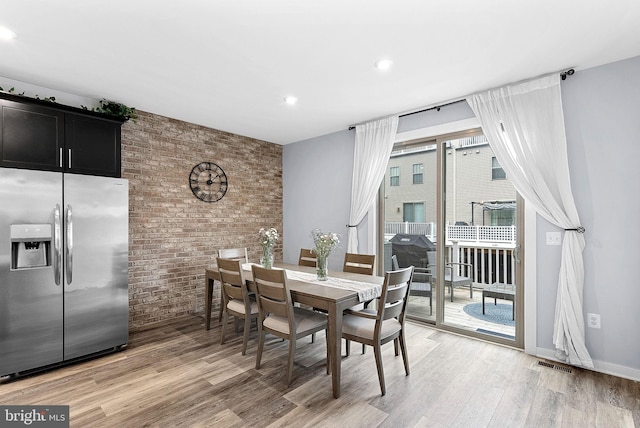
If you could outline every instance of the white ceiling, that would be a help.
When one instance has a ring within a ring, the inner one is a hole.
[[[0,43],[0,76],[93,99],[106,98],[154,113],[280,144],[286,144],[334,132],[363,121],[449,101],[485,89],[573,67],[577,70],[640,55],[640,1],[634,0],[154,0],[2,0],[0,23],[17,33],[17,39]],[[393,67],[384,73],[374,68],[372,63],[385,56],[393,60]],[[282,99],[289,94],[300,98],[295,106],[287,105]]]

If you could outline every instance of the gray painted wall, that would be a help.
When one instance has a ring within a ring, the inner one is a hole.
[[[586,329],[586,342],[593,359],[640,370],[640,285],[638,281],[640,254],[640,229],[636,223],[640,218],[640,120],[640,56],[630,59],[578,72],[562,84],[563,101],[572,186],[582,224],[586,229],[584,307],[586,313],[599,313],[603,324],[601,329]],[[552,343],[540,338],[539,344],[547,348]],[[538,293],[538,302],[549,302],[548,297],[544,298]]]
[[[640,229],[634,224],[640,216],[640,169],[635,164],[640,158],[640,57],[577,72],[562,84],[564,110],[572,186],[583,225],[586,229],[584,308],[586,312],[599,313],[602,318],[602,329],[586,329],[586,343],[598,370],[634,378],[640,373],[640,313],[637,309],[640,299],[637,264],[640,259]],[[315,226],[341,233],[345,239],[351,189],[354,132],[345,130],[285,146],[283,152],[284,200],[284,261],[296,263],[299,248],[313,246],[308,232]],[[558,230],[538,216],[536,247],[537,347],[542,354],[553,354],[552,336],[560,253],[560,247],[545,246],[546,232]],[[441,109],[400,118],[398,133],[474,117],[466,103],[458,103]],[[340,269],[346,244],[330,259],[330,268]]]
[[[353,156],[355,137],[355,130],[348,130],[345,126],[345,130],[284,146],[283,155],[283,225],[283,262],[288,263],[297,263],[300,248],[314,248],[310,233],[313,228],[339,233],[342,239],[340,246],[330,254],[329,268],[341,270],[347,246],[347,227],[350,211]],[[398,133],[452,122],[473,117],[473,113],[465,101],[441,108],[440,112],[435,110],[406,116],[399,119]],[[367,248],[368,240],[366,233],[368,217],[359,226],[359,248]]]
[[[311,232],[315,227],[325,232],[335,232],[341,236],[341,243],[329,256],[329,269],[341,270],[347,245],[347,225],[349,220],[353,157],[355,131],[343,131],[284,146],[283,154],[283,262],[297,264],[300,248],[314,248]]]

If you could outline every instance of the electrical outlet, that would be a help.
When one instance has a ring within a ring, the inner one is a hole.
[[[600,314],[587,313],[587,325],[589,328],[600,329],[601,327],[601,321]]]
[[[546,235],[546,245],[553,245],[557,246],[561,245],[561,233],[559,232],[547,232]]]

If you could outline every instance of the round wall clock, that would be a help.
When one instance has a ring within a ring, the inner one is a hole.
[[[190,174],[189,179],[190,186],[193,193],[197,198],[205,202],[215,202],[221,199],[226,193],[228,186],[227,177],[221,167],[214,163],[210,162],[201,162],[193,167]]]

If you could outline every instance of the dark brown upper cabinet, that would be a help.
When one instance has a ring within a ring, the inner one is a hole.
[[[93,114],[80,109],[51,107],[35,102],[22,102],[15,97],[4,94],[0,100],[1,113],[0,128],[0,166],[8,167],[56,171],[81,174],[116,177],[121,177],[121,121]]]
[[[64,163],[66,172],[115,177],[120,177],[121,169],[121,123],[75,114],[65,114],[65,140]]]

